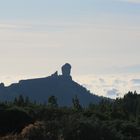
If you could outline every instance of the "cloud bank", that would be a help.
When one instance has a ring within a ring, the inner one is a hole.
[[[140,73],[137,73],[133,74],[114,74],[96,75],[88,75],[76,77],[75,79],[79,82],[84,86],[88,88],[91,92],[102,96],[106,96],[111,98],[122,97],[129,91],[134,91],[136,90],[139,94],[140,92]]]

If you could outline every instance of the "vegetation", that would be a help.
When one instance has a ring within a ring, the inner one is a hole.
[[[74,97],[72,101],[73,105],[72,107],[59,107],[57,103],[57,99],[53,96],[49,97],[47,104],[40,104],[35,102],[31,102],[28,98],[23,98],[21,95],[12,102],[8,102],[0,103],[0,139],[3,140],[94,140],[140,140],[140,96],[135,92],[129,92],[122,98],[118,98],[113,101],[107,100],[103,100],[98,104],[91,104],[86,108],[81,106],[77,96]]]

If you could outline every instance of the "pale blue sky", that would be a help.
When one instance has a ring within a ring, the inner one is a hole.
[[[73,74],[76,80],[85,85],[94,92],[100,95],[108,95],[108,93],[113,92],[124,92],[135,89],[140,91],[140,84],[136,86],[132,83],[133,79],[140,79],[140,4],[140,0],[0,0],[0,62],[1,66],[0,77],[0,81],[7,83],[17,80],[21,78],[26,78],[46,76],[58,69],[60,72],[60,67],[63,63],[68,62],[72,64],[73,68]],[[121,82],[116,85],[116,80]],[[105,79],[102,83],[100,79]],[[117,78],[111,78],[115,76]]]
[[[126,0],[70,0],[72,1],[66,0],[11,0],[0,0],[0,17],[1,19],[16,20],[30,19],[30,20],[34,19],[39,20],[41,19],[46,20],[55,19],[59,19],[59,18],[64,20],[69,19],[73,20],[78,18],[102,18],[98,16],[108,14],[117,17],[125,15],[126,16],[134,16],[134,20],[136,15],[140,16],[139,15],[140,11],[140,4],[135,2],[134,3],[128,2],[123,2]],[[134,1],[140,1],[138,0],[131,0]]]

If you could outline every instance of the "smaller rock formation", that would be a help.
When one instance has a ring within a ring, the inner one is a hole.
[[[58,75],[58,71],[55,72],[55,73],[50,76],[52,77],[57,77]]]

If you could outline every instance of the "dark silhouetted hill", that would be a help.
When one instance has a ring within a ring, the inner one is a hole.
[[[22,95],[26,97],[26,96],[30,98],[30,100],[38,102],[43,103],[47,102],[48,98],[49,97],[53,95],[56,97],[57,97],[58,103],[60,105],[71,105],[72,103],[72,98],[76,96],[79,98],[81,104],[85,106],[92,102],[93,103],[99,103],[103,98],[96,95],[91,94],[86,88],[73,81],[71,75],[70,76],[71,70],[71,65],[69,64],[64,64],[66,65],[62,66],[62,75],[58,75],[58,73],[56,72],[50,76],[45,78],[32,79],[26,80],[22,80],[17,83],[11,84],[10,86],[6,87],[5,88],[4,84],[0,84],[0,100],[4,101],[7,100],[12,100],[17,96]]]

